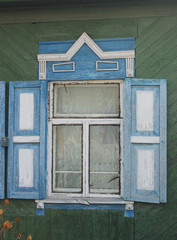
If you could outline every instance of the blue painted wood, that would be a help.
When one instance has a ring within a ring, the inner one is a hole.
[[[101,71],[112,70],[117,70],[117,71],[119,70],[118,61],[107,61],[103,60],[105,61],[98,61],[97,64],[97,70]]]
[[[112,66],[106,66],[108,70],[98,71],[96,69],[96,62],[101,60],[90,48],[87,44],[84,44],[72,58],[73,59],[69,60],[75,63],[75,71],[65,72],[53,72],[53,64],[59,64],[66,63],[61,61],[56,62],[47,62],[47,80],[84,80],[105,79],[109,79],[126,78],[126,59],[106,59],[106,61],[113,61],[118,62],[119,70],[109,70],[111,68],[115,68],[115,64],[112,64]],[[94,40],[103,51],[112,51],[135,50],[135,41],[134,37],[129,39],[116,39]],[[74,43],[76,41],[61,41],[57,42],[49,42],[39,43],[39,54],[49,54],[66,53]],[[105,63],[103,68],[105,69]]]
[[[48,85],[47,81],[40,81],[41,85],[41,92],[40,111],[40,160],[39,158],[40,162],[39,164],[40,170],[39,191],[39,199],[44,199],[46,196],[46,187],[47,169],[47,122],[48,104],[48,91],[47,87]]]
[[[13,198],[24,198],[22,197],[21,196],[23,191],[23,196],[28,199],[33,198],[35,199],[38,198],[38,189],[39,179],[38,181],[39,175],[39,163],[40,154],[39,149],[40,151],[40,145],[38,144],[14,144],[14,168],[12,173],[11,171],[12,178],[14,179],[13,190]],[[19,149],[32,149],[34,153],[33,166],[34,167],[33,172],[33,187],[20,187],[19,184],[19,160],[18,162],[19,156]]]
[[[118,51],[131,50],[135,50],[135,38],[115,38],[111,39],[97,39],[93,41],[104,51]],[[70,40],[72,41],[57,41],[43,42],[39,42],[39,54],[45,54],[54,53],[52,54],[59,53],[63,53],[67,52],[72,45],[77,41],[74,40]]]
[[[119,70],[96,71],[96,61],[100,61],[100,59],[87,45],[83,45],[78,51],[72,58],[71,61],[75,62],[75,71],[73,72],[53,72],[52,69],[53,64],[61,63],[65,63],[63,62],[47,62],[47,80],[85,80],[104,79],[110,79],[125,78],[126,74],[126,60],[124,59],[114,59],[114,61],[117,61],[119,65]],[[107,61],[112,61],[112,59],[107,59]]]
[[[2,82],[1,80],[0,85],[0,138],[1,140],[4,136],[5,138],[5,82]],[[5,197],[5,149],[1,144],[0,146],[0,199],[4,199]]]
[[[92,209],[92,210],[94,209],[103,210],[101,209],[106,210],[104,209],[111,210],[123,210],[125,209],[125,205],[123,204],[92,204],[88,205],[80,204],[45,204],[45,208],[58,209]]]
[[[45,214],[45,209],[40,209],[36,208],[36,216],[44,216]]]
[[[134,211],[125,210],[125,205],[123,204],[93,204],[89,205],[79,204],[44,204],[44,209],[38,209],[36,206],[36,215],[39,216],[44,216],[45,214],[45,209],[64,209],[77,210],[75,209],[84,210],[121,210],[123,211],[124,209],[124,213],[125,217],[134,217]]]
[[[53,67],[53,72],[61,72],[76,71],[74,69],[75,67],[74,62],[62,62],[64,63],[54,64]]]
[[[131,200],[138,201],[159,203],[160,202],[166,202],[166,163],[167,159],[166,154],[166,80],[162,79],[125,79],[125,100],[126,98],[124,109],[125,114],[124,115],[124,156],[124,191],[123,195],[125,200]],[[148,133],[143,132],[139,131],[137,135],[136,124],[136,104],[135,93],[139,90],[154,90],[154,121],[155,131]],[[154,151],[154,155],[155,159],[154,164],[154,171],[155,177],[154,179],[155,187],[154,191],[146,190],[137,190],[137,149],[146,150],[150,149]],[[131,136],[160,136],[160,144],[131,144]]]
[[[130,137],[131,129],[131,80],[132,79],[128,78],[126,79],[125,80],[125,85],[124,104],[124,156],[123,178],[123,196],[125,200],[129,200],[130,198],[130,186],[131,180],[130,182],[131,170],[131,146],[130,142],[131,136]]]
[[[134,218],[134,210],[126,210],[125,209],[124,214],[125,217]]]
[[[166,79],[162,79],[164,80],[161,80],[160,95],[160,105],[161,103],[160,112],[160,126],[161,124],[160,133],[161,138],[160,147],[160,201],[163,202],[167,202],[167,187],[166,189],[167,183],[167,141],[167,99],[167,83]]]
[[[8,121],[8,140],[9,138],[8,147],[8,153],[7,170],[7,197],[9,198],[13,198],[13,187],[14,181],[12,173],[14,172],[14,155],[13,146],[14,148],[13,140],[14,122],[14,102],[15,86],[14,82],[10,82],[9,85],[9,104]]]
[[[159,167],[160,169],[159,162],[160,156],[159,152],[160,148],[159,144],[131,144],[131,160],[132,158],[131,165],[131,176],[130,180],[131,184],[131,198],[133,195],[133,199],[134,201],[138,201],[140,200],[144,202],[150,202],[159,203],[159,194],[160,196],[159,190],[160,182],[159,175],[160,177]],[[154,170],[155,168],[154,190],[141,190],[137,189],[137,184],[136,186],[137,178],[137,151],[139,150],[153,150],[154,152]],[[148,195],[148,200],[147,198]]]
[[[8,156],[7,173],[7,197],[10,198],[35,199],[45,198],[45,189],[46,167],[46,139],[47,105],[46,99],[47,97],[47,82],[39,81],[29,81],[27,82],[10,82],[9,87],[9,128],[8,132],[9,140]],[[35,97],[34,98],[34,122],[36,122],[34,125],[35,130],[27,130],[25,131],[19,130],[18,124],[19,122],[19,95],[21,92],[24,93],[33,92]],[[33,185],[35,187],[20,187],[19,184],[18,153],[18,149],[22,149],[20,148],[32,149],[34,150],[33,175],[34,176]],[[19,136],[23,136],[40,135],[40,143],[16,144],[13,143],[13,137],[18,135]]]
[[[92,204],[88,205],[80,204],[44,204],[44,209],[37,209],[37,206],[36,209],[36,215],[39,216],[44,216],[45,214],[45,209],[70,209],[77,210],[75,209],[84,210],[121,210],[123,211],[124,209],[124,216],[126,217],[130,217],[130,218],[134,217],[134,210],[125,210],[125,205],[123,204]]]

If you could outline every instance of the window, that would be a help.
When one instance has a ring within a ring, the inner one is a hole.
[[[92,81],[90,82],[83,81],[79,82],[53,82],[49,83],[49,101],[50,105],[48,126],[50,143],[49,148],[48,170],[49,173],[47,182],[48,186],[48,192],[47,194],[49,198],[58,198],[63,197],[68,198],[85,198],[120,197],[121,193],[122,175],[121,170],[123,127],[123,80]]]
[[[44,214],[44,207],[68,208],[69,204],[76,207],[94,208],[100,206],[100,209],[104,208],[132,210],[132,201],[158,203],[166,201],[166,79],[138,79],[134,78],[135,39],[103,39],[94,41],[84,32],[77,41],[41,43],[38,56],[39,64],[39,81],[10,82],[9,95],[8,152],[7,181],[7,198],[33,199],[37,200],[37,214]]]

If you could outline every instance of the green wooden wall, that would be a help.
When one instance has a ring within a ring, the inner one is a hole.
[[[57,7],[21,9],[17,8],[0,10],[0,80],[7,82],[21,80],[37,80],[38,65],[36,56],[38,52],[38,41],[44,41],[65,40],[76,39],[85,31],[93,38],[136,37],[136,77],[151,78],[167,78],[168,82],[168,204],[151,204],[135,203],[135,218],[124,218],[124,211],[82,210],[53,210],[47,209],[44,217],[35,217],[35,206],[34,201],[22,200],[14,200],[10,201],[8,216],[11,219],[19,217],[21,221],[16,226],[23,236],[30,234],[37,240],[119,240],[173,240],[177,239],[177,162],[176,158],[177,154],[177,82],[177,3],[165,3],[164,0],[162,4],[142,2],[138,5],[134,3],[95,6],[79,7],[79,6],[64,8]],[[12,238],[15,234],[11,232]]]

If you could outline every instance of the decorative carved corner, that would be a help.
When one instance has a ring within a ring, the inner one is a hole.
[[[39,80],[46,80],[46,61],[39,61]]]
[[[36,205],[37,209],[44,209],[44,202],[40,201],[39,202],[38,200]]]
[[[134,77],[134,58],[130,57],[127,57],[126,60],[126,77]]]
[[[128,203],[127,205],[126,203],[125,210],[129,210],[130,211],[134,210],[134,204],[130,203]]]

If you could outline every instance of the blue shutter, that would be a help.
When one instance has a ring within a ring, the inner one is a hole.
[[[1,80],[0,85],[0,139],[4,138],[5,136],[5,82],[2,82]],[[4,146],[1,145],[2,143],[0,145],[0,199],[3,199],[5,194],[5,150]]]
[[[162,79],[155,80],[151,79],[131,79],[129,78],[125,80],[125,97],[124,136],[124,191],[123,195],[125,200],[129,200],[145,202],[151,202],[158,203],[167,201],[166,196],[166,157],[167,159],[166,152],[166,80]]]
[[[46,144],[47,122],[47,81],[27,81],[25,82],[10,82],[9,95],[9,120],[8,124],[9,128],[8,134],[9,138],[8,158],[7,175],[7,198],[38,199],[45,198],[46,186]]]

